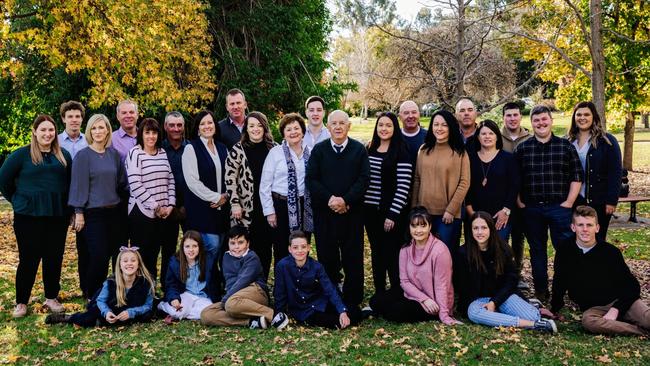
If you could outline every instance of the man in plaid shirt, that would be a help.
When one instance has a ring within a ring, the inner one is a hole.
[[[525,232],[529,244],[535,295],[540,301],[548,300],[547,248],[548,232],[550,230],[552,244],[555,248],[572,235],[571,227],[572,207],[580,191],[583,171],[578,155],[574,147],[568,140],[555,136],[552,132],[553,119],[549,107],[538,105],[531,110],[531,122],[535,136],[519,144],[514,152],[520,168],[522,183],[517,205],[524,209]]]

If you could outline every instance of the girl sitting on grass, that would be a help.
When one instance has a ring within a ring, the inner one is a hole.
[[[87,311],[70,315],[62,314],[52,314],[46,317],[45,324],[65,323],[74,324],[84,327],[91,327],[101,325],[123,325],[150,320],[153,314],[152,308],[154,293],[154,283],[148,271],[144,266],[137,247],[121,247],[117,259],[118,265],[115,269],[114,277],[109,277],[87,306]]]
[[[203,309],[212,304],[218,294],[218,290],[213,284],[212,277],[215,260],[213,255],[205,250],[200,232],[189,230],[184,235],[182,239],[182,245],[175,256],[171,258],[166,276],[166,285],[165,300],[158,305],[158,309],[169,314],[165,319],[166,323],[183,319],[198,320]]]
[[[506,326],[525,328],[552,333],[557,333],[556,324],[551,320],[541,318],[540,311],[537,307],[525,300],[524,296],[518,291],[517,286],[519,280],[518,271],[514,263],[511,251],[499,235],[491,214],[483,211],[476,211],[471,218],[471,235],[467,239],[465,245],[460,248],[458,257],[459,263],[457,267],[460,271],[460,309],[467,312],[467,317],[474,323],[495,327]]]

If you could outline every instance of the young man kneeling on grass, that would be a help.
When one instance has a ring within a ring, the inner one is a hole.
[[[252,329],[265,329],[269,324],[278,329],[284,328],[288,323],[288,319],[284,313],[278,313],[274,316],[273,308],[268,307],[269,301],[268,290],[259,257],[253,251],[249,250],[250,240],[249,234],[246,228],[242,226],[235,226],[228,232],[228,240],[229,250],[224,255],[222,262],[223,277],[225,284],[225,294],[220,301],[205,308],[201,313],[201,322],[206,325],[227,326],[248,326]]]
[[[568,291],[570,299],[577,304],[583,313],[582,324],[585,329],[593,333],[616,335],[650,335],[650,308],[640,298],[640,286],[638,280],[633,276],[625,262],[621,251],[610,243],[595,239],[599,229],[597,213],[593,208],[586,206],[578,206],[573,214],[571,227],[575,234],[574,238],[558,248],[555,258],[552,301],[552,310],[561,321],[562,316],[557,314],[564,304],[564,294]]]
[[[361,315],[359,311],[349,311],[344,304],[340,296],[327,275],[322,265],[317,261],[309,257],[310,245],[305,234],[301,231],[295,231],[290,234],[289,241],[289,255],[279,261],[275,269],[275,285],[274,289],[275,307],[279,314],[285,311],[299,322],[314,326],[318,326],[335,329],[342,329],[351,325],[355,325],[360,321]]]

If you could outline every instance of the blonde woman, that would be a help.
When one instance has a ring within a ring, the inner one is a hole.
[[[72,164],[72,178],[68,203],[75,211],[73,227],[78,232],[77,241],[78,265],[79,279],[83,297],[90,299],[101,286],[107,275],[109,259],[116,256],[121,243],[119,233],[116,229],[120,222],[118,205],[126,191],[126,181],[124,165],[117,150],[111,147],[112,131],[108,118],[102,114],[94,114],[88,121],[85,133],[85,138],[89,146],[79,151]]]
[[[27,307],[40,262],[43,262],[42,274],[46,301],[43,305],[53,312],[62,312],[65,308],[56,300],[60,289],[61,268],[69,216],[67,205],[71,160],[69,153],[61,149],[58,142],[54,120],[49,115],[38,115],[32,125],[31,143],[14,151],[7,159],[0,169],[0,192],[12,205],[14,212],[14,229],[19,255],[19,262],[16,273],[16,306],[12,316],[18,318],[27,315]]]

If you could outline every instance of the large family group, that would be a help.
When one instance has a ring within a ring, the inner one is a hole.
[[[519,103],[504,104],[502,130],[491,119],[477,123],[477,110],[470,98],[459,99],[454,113],[440,109],[432,115],[428,129],[421,127],[417,103],[404,101],[397,115],[388,111],[378,115],[372,138],[366,145],[347,136],[352,122],[343,110],[330,112],[325,126],[325,101],[316,95],[305,101],[306,122],[298,112],[283,115],[278,126],[283,141],[275,143],[265,114],[248,111],[243,91],[233,88],[226,95],[227,117],[217,123],[211,111],[196,113],[188,141],[182,113],[168,112],[162,125],[154,118],[139,119],[137,103],[127,99],[116,105],[120,128],[113,133],[109,119],[100,113],[90,116],[83,135],[84,106],[72,100],[61,105],[60,114],[66,130],[57,136],[55,120],[42,114],[33,121],[31,144],[13,151],[0,169],[0,191],[12,205],[19,260],[16,276],[16,319],[25,315],[41,260],[48,323],[68,323],[89,326],[142,322],[160,315],[167,323],[190,318],[208,325],[284,328],[291,318],[304,324],[341,329],[373,316],[397,322],[438,320],[447,325],[460,324],[459,315],[483,325],[519,327],[555,333],[566,293],[583,310],[582,326],[594,333],[647,335],[650,330],[650,309],[640,298],[640,285],[627,266],[619,249],[605,241],[609,222],[616,208],[621,182],[621,155],[617,139],[603,130],[593,102],[577,103],[566,138],[554,136],[552,112],[545,106],[535,106],[530,113],[532,133],[521,126],[522,112]],[[79,284],[87,305],[83,313],[67,314],[57,299],[68,226],[76,232]],[[374,292],[368,306],[361,309],[364,296],[364,227],[369,240]],[[535,297],[529,299],[520,291],[528,286],[520,280],[525,236],[529,245]],[[555,250],[552,296],[549,291],[547,246],[549,234]],[[318,260],[310,258],[312,234]],[[274,285],[267,284],[274,259]],[[158,281],[165,296],[155,297]],[[106,278],[112,262],[113,274]]]

